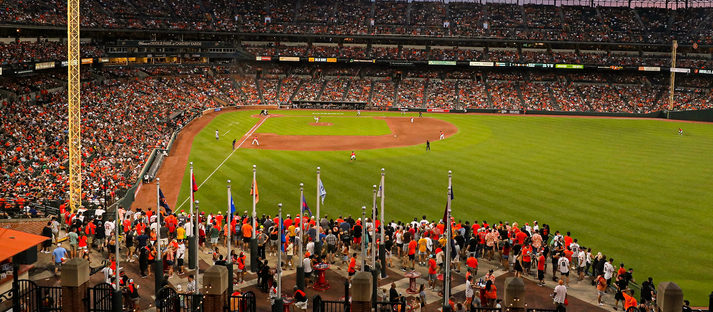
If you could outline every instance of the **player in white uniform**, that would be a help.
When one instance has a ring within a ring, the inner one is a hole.
[[[360,116],[361,113],[360,110],[357,110],[357,116]]]
[[[254,138],[251,144],[251,146],[257,144],[257,146],[259,146],[258,137],[256,136],[254,136]]]
[[[414,120],[414,119],[412,116],[410,120],[411,122],[412,124]]]
[[[215,133],[216,140],[219,140],[219,132],[217,129]]]
[[[441,140],[445,138],[443,131],[440,131],[440,135],[439,140]]]
[[[352,151],[350,158],[350,162],[354,161],[356,160],[356,156],[354,151]]]

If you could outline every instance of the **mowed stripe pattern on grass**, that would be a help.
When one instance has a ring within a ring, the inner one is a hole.
[[[232,179],[237,209],[251,210],[249,191],[253,164],[257,165],[261,200],[258,205],[259,213],[276,213],[278,203],[283,203],[285,213],[296,214],[299,209],[299,183],[306,183],[305,195],[314,212],[316,198],[316,166],[322,167],[322,179],[328,194],[322,211],[333,218],[339,214],[361,216],[361,206],[371,207],[372,185],[378,184],[381,167],[386,168],[386,219],[407,220],[424,214],[434,221],[441,216],[446,201],[447,171],[453,170],[454,194],[453,210],[456,219],[495,222],[508,221],[549,223],[552,230],[570,231],[582,244],[635,268],[638,282],[652,275],[656,282],[671,280],[682,286],[687,298],[695,304],[704,305],[713,276],[706,266],[711,256],[705,225],[713,221],[706,209],[713,198],[708,190],[712,171],[707,159],[713,150],[713,126],[706,124],[684,124],[652,120],[594,119],[548,117],[448,115],[430,115],[451,122],[459,127],[459,132],[446,140],[433,142],[429,153],[423,146],[357,151],[358,162],[349,163],[349,153],[252,150],[240,150],[196,193],[204,211],[225,211],[225,180]],[[212,123],[195,141],[191,159],[200,167],[209,167],[195,173],[199,184],[230,152],[229,146],[216,148]],[[179,200],[189,195],[187,176]],[[241,119],[240,112],[224,116]],[[677,128],[682,126],[686,135],[677,135]]]
[[[391,133],[389,128],[385,121],[369,117],[357,117],[353,116],[345,117],[321,117],[319,123],[329,123],[333,125],[329,126],[321,126],[309,125],[316,122],[313,117],[284,116],[286,117],[276,117],[270,118],[258,129],[257,133],[271,133],[281,135],[318,135],[351,136],[379,136]]]

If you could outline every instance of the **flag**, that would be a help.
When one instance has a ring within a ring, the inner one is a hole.
[[[194,174],[193,173],[191,179],[192,185],[192,187],[191,200],[194,201],[194,194],[198,189],[198,187],[195,178]]]
[[[322,205],[324,204],[324,200],[327,194],[323,184],[320,177],[318,182],[319,192],[321,198],[322,204]]]
[[[134,194],[134,198],[136,198],[139,192],[139,191],[143,185],[143,181],[140,181],[138,184],[137,188],[135,190]]]
[[[250,193],[251,197],[253,194],[255,197],[255,203],[256,205],[259,201],[259,194],[256,180],[254,179],[252,184]]]
[[[306,212],[307,211],[309,213],[310,217],[312,217],[312,213],[310,209],[307,204],[305,199],[303,195],[302,197],[302,206]]]
[[[159,205],[165,209],[167,214],[169,215],[172,214],[172,211],[167,203],[166,199],[160,188],[159,189]]]
[[[381,198],[383,195],[383,186],[380,181],[378,192],[377,190],[377,198]]]
[[[232,216],[235,212],[235,208],[234,201],[233,202],[232,193],[230,196],[230,213]]]

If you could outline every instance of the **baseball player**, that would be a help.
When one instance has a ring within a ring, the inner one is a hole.
[[[441,140],[445,138],[443,131],[440,131],[440,135],[439,140]]]
[[[679,135],[682,135],[683,133],[683,132],[682,128],[677,129],[679,130]]]
[[[215,133],[216,140],[219,140],[219,132],[217,129]]]
[[[415,122],[414,121],[413,115],[410,119],[411,123]]]
[[[235,150],[236,146],[236,139],[234,139],[232,143],[232,147],[233,151]]]
[[[258,137],[259,136],[255,135],[253,141],[252,140],[251,146],[257,144],[257,146],[259,146]]]
[[[428,139],[426,142],[426,151],[430,151],[430,143]]]
[[[319,123],[320,117],[314,117],[315,123]]]
[[[355,161],[356,161],[356,156],[354,151],[352,151],[350,158],[350,162]]]
[[[360,110],[357,110],[357,116],[360,116],[361,114]]]

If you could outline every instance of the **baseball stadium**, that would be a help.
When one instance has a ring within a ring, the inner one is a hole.
[[[711,202],[713,139],[713,2],[693,0],[589,1],[559,0],[495,1],[305,0],[25,0],[0,2],[0,156],[0,311],[316,312],[377,311],[407,312],[602,311],[652,312],[713,311],[713,287],[709,230],[713,218],[706,208]]]

